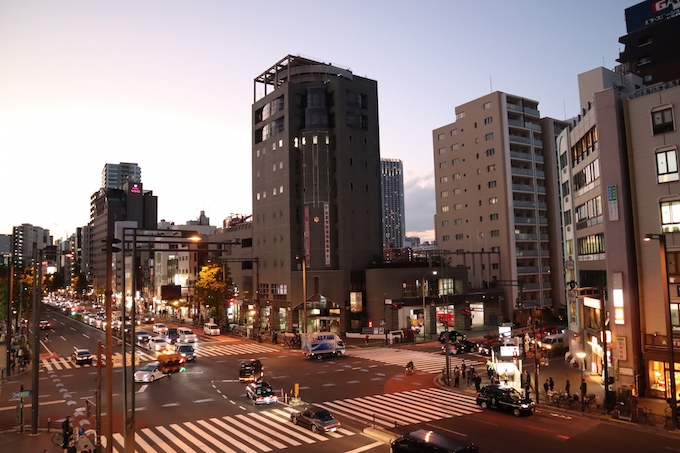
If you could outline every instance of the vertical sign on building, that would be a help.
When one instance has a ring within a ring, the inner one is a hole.
[[[325,201],[324,206],[324,237],[325,263],[326,267],[331,267],[331,259],[330,236],[330,231],[329,208],[329,203]]]
[[[304,240],[305,254],[306,266],[309,267],[310,261],[310,220],[309,207],[310,206],[306,205],[304,211]]]
[[[609,221],[619,221],[619,215],[617,199],[617,187],[614,185],[608,185],[607,188],[608,205],[609,215]]]

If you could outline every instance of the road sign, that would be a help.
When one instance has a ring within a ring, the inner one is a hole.
[[[18,391],[12,392],[10,396],[12,399],[21,398],[27,398],[31,396],[32,394],[33,393],[29,390],[24,390],[26,391]]]

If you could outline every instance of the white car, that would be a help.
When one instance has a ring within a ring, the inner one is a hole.
[[[157,351],[161,351],[166,350],[169,346],[169,344],[164,338],[160,337],[154,337],[148,340],[148,348]]]
[[[168,329],[166,325],[161,323],[157,323],[153,325],[153,333],[162,335],[167,333]]]
[[[191,330],[187,328],[177,328],[177,331],[179,335],[179,337],[178,341],[182,343],[192,343],[197,341],[197,337],[195,333]]]
[[[135,382],[151,382],[164,376],[164,375],[160,370],[159,362],[151,362],[144,365],[144,366],[134,373],[134,378]]]
[[[209,335],[220,335],[220,329],[217,324],[211,323],[205,323],[203,327],[204,334]]]

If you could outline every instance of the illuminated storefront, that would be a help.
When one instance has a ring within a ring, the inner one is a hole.
[[[670,377],[668,362],[663,362],[650,360],[648,363],[648,373],[650,396],[661,398],[670,398],[670,384],[669,375]],[[675,362],[675,375],[676,389],[680,389],[680,363]]]

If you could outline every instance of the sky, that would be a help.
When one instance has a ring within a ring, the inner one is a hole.
[[[90,197],[101,187],[101,172],[106,163],[133,162],[141,166],[143,187],[158,196],[158,218],[184,225],[204,211],[216,227],[230,214],[251,214],[251,106],[254,100],[253,79],[290,53],[351,69],[355,74],[378,81],[381,157],[402,159],[404,167],[406,235],[433,241],[435,207],[432,130],[455,121],[455,107],[497,90],[538,101],[541,117],[570,118],[579,113],[577,74],[602,66],[612,70],[623,47],[617,40],[626,33],[624,13],[636,0],[509,1],[429,0],[316,1],[140,0],[99,1],[3,0],[0,9],[0,234],[11,234],[13,226],[25,223],[49,229],[55,240],[65,238],[88,223]]]

